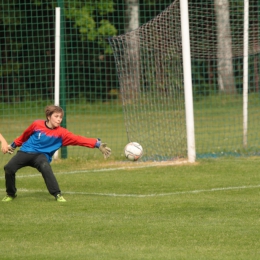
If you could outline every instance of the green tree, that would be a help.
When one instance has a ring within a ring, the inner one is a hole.
[[[65,2],[65,12],[66,18],[74,22],[74,26],[78,28],[81,35],[81,40],[97,41],[99,45],[103,48],[105,53],[111,54],[111,50],[109,45],[106,40],[107,37],[115,36],[117,33],[115,26],[107,19],[102,18],[110,13],[114,13],[114,4],[112,0],[89,1],[69,0]]]
[[[54,61],[55,9],[58,1],[36,0],[31,1],[21,0],[13,0],[6,2],[2,1],[0,5],[1,63],[0,64],[0,75],[1,79],[0,88],[0,97],[2,101],[23,100],[26,96],[36,98],[53,98],[54,74]],[[64,1],[66,21],[66,35],[65,37],[68,60],[67,67],[67,74],[71,76],[74,72],[69,62],[71,57],[74,56],[71,62],[76,63],[77,72],[73,79],[82,79],[72,83],[85,86],[80,91],[88,91],[88,87],[96,84],[99,80],[93,79],[94,75],[101,75],[100,67],[100,63],[104,63],[105,59],[100,57],[111,54],[111,50],[106,38],[117,34],[116,28],[109,20],[108,14],[113,13],[113,1],[83,1],[72,0],[68,1]],[[91,71],[87,71],[79,64],[86,64],[86,66],[91,67]],[[84,62],[78,58],[82,52],[84,55]],[[86,48],[92,48],[95,52],[86,52]],[[74,52],[78,48],[77,53]],[[67,34],[73,32],[73,34]]]

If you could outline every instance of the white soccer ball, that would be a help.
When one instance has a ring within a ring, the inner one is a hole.
[[[133,161],[137,161],[143,154],[143,149],[141,145],[139,143],[135,142],[131,142],[127,144],[124,149],[125,155],[128,160]]]

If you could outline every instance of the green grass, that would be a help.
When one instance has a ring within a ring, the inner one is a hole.
[[[55,161],[52,165],[67,203],[59,204],[48,194],[42,178],[36,170],[28,167],[19,171],[17,176],[18,198],[8,203],[1,202],[0,212],[1,234],[0,238],[1,260],[14,259],[38,260],[47,259],[71,259],[75,260],[89,259],[93,260],[104,259],[118,260],[163,259],[259,259],[260,249],[260,231],[259,218],[260,214],[259,199],[260,178],[259,158],[235,158],[200,160],[195,164],[185,163],[173,166],[150,166],[154,163],[134,163],[110,160],[105,161],[74,159]],[[4,197],[4,178],[1,174],[0,183],[0,192]]]

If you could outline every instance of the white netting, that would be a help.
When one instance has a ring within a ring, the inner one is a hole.
[[[160,159],[186,156],[186,135],[183,80],[180,2],[176,0],[166,10],[152,20],[133,31],[110,39],[110,44],[114,52],[120,85],[126,125],[129,141],[136,141],[142,144],[145,149],[145,158]],[[236,94],[241,90],[237,87],[241,80],[240,74],[242,65],[236,60],[232,62],[233,58],[241,59],[243,55],[243,27],[244,17],[243,6],[236,1],[207,1],[192,1],[189,5],[189,15],[191,59],[194,64],[193,71],[193,91],[198,93],[200,99],[213,92],[217,92],[225,85],[227,94]],[[197,151],[215,153],[222,149],[227,151],[234,150],[241,146],[241,138],[242,132],[239,125],[239,131],[235,132],[238,128],[232,120],[241,121],[242,104],[241,99],[230,99],[229,105],[234,104],[232,115],[228,114],[229,108],[222,112],[222,119],[214,119],[218,106],[222,109],[224,105],[216,99],[211,104],[216,103],[215,111],[209,112],[208,108],[201,103],[194,106],[201,106],[202,110],[195,110],[195,118]],[[249,25],[249,55],[258,54],[258,13],[251,7]],[[222,136],[212,136],[207,132],[212,127],[216,133],[219,126]],[[228,132],[232,136],[228,139],[233,141],[229,148],[225,139]],[[203,142],[209,144],[204,150],[200,150],[200,146]],[[225,51],[225,46],[230,47],[229,51]],[[233,72],[233,66],[239,70]],[[199,123],[200,118],[206,122]]]
[[[143,159],[170,159],[174,157],[186,156],[186,140],[184,100],[182,77],[182,72],[180,17],[178,2],[173,4],[157,17],[136,30],[120,36],[110,39],[116,60],[121,90],[121,94],[125,115],[125,122],[129,140],[139,142],[144,147],[145,153]]]

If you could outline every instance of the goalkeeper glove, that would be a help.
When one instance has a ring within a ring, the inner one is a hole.
[[[9,154],[13,154],[14,150],[15,152],[16,147],[17,147],[15,143],[14,142],[10,145],[8,145],[8,152]]]
[[[111,154],[111,150],[109,147],[108,148],[106,143],[102,143],[100,139],[99,138],[96,144],[96,147],[99,148],[99,149],[102,153],[104,157],[104,159],[107,159]]]

